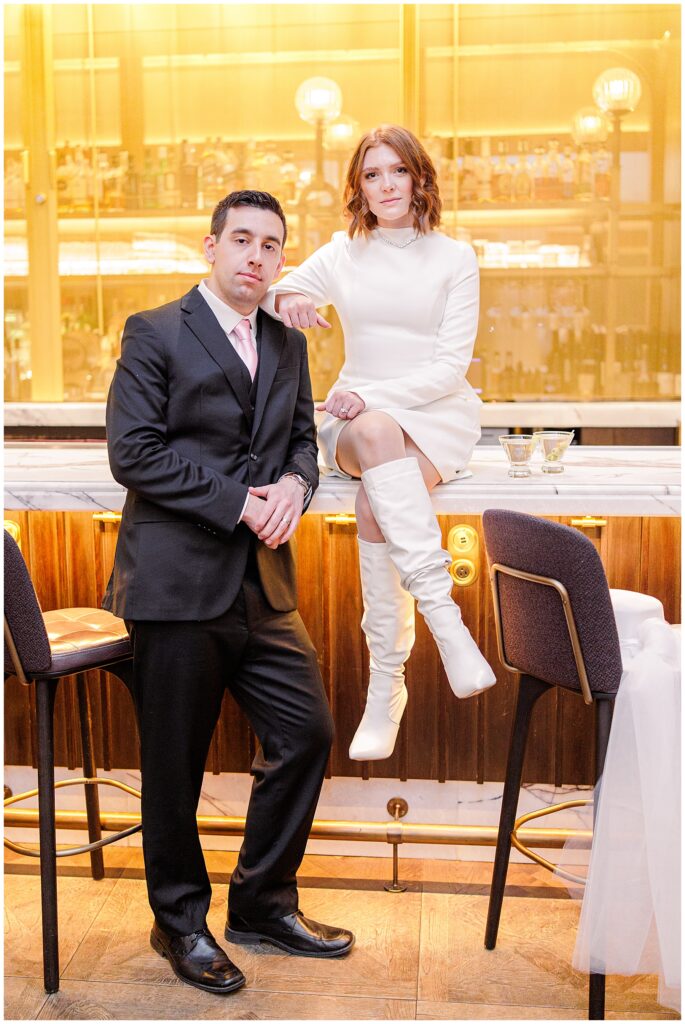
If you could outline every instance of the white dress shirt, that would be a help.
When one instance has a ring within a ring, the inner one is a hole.
[[[251,340],[256,352],[257,308],[247,315],[238,312],[213,293],[207,285],[206,280],[202,280],[197,288],[209,306],[235,350],[237,339],[233,330],[244,318],[250,322],[252,334]]]

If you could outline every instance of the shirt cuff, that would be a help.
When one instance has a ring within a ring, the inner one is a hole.
[[[245,501],[241,512],[239,518],[237,522],[239,523],[241,522],[247,508],[248,502],[249,502],[250,494],[248,493],[245,499]]]

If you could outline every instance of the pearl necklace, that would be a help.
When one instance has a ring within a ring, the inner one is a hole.
[[[402,243],[398,243],[391,240],[383,234],[378,227],[377,230],[378,236],[387,244],[395,248],[402,249],[416,242],[421,236],[417,234]]]

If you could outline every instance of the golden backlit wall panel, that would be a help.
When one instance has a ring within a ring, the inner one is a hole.
[[[474,245],[481,264],[481,318],[471,379],[485,399],[675,398],[680,388],[679,333],[680,12],[678,5],[606,4],[235,5],[19,4],[5,6],[6,397],[103,400],[110,382],[126,315],[182,295],[205,271],[200,245],[215,201],[234,187],[265,187],[281,197],[289,220],[288,266],[294,266],[342,224],[338,198],[350,146],[324,149],[322,198],[305,206],[302,197],[315,172],[315,128],[301,119],[293,102],[298,84],[320,74],[337,81],[355,136],[382,121],[401,121],[420,134],[437,166],[444,203],[443,230]],[[570,133],[577,110],[593,105],[592,84],[602,71],[618,64],[639,74],[641,102],[621,123],[621,194],[611,201],[611,143],[582,147]],[[53,255],[41,253],[38,274],[28,275],[26,237],[37,213],[31,188],[27,222],[23,176],[33,159],[22,136],[21,102],[54,107],[54,138],[47,129],[40,145],[53,154],[54,174],[39,187],[56,191],[57,222]],[[341,366],[343,338],[332,310],[333,332],[310,332],[311,367],[316,396],[325,394]],[[45,93],[22,63],[29,9],[51,52]],[[49,337],[36,337],[43,266],[59,265],[59,294]],[[31,356],[47,345],[63,370],[62,381]]]

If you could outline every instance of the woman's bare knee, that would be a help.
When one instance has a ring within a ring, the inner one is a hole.
[[[375,411],[360,414],[346,426],[338,441],[338,450],[343,460],[353,465],[357,463],[362,471],[385,462],[405,457],[404,436],[401,428],[393,418],[384,413]],[[346,468],[339,459],[340,468]]]

